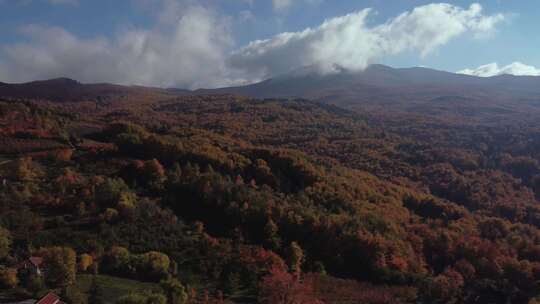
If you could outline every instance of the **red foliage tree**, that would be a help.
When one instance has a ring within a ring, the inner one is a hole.
[[[325,303],[316,298],[311,281],[307,280],[302,281],[295,276],[279,268],[273,268],[268,275],[263,278],[260,284],[259,301],[261,303],[276,304],[323,304]]]

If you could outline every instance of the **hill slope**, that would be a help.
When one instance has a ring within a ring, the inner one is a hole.
[[[83,100],[55,102],[8,100],[0,101],[0,133],[7,144],[0,145],[0,174],[5,181],[0,192],[0,223],[13,241],[1,263],[17,263],[27,256],[57,250],[54,246],[69,247],[81,257],[87,253],[101,274],[157,283],[168,276],[179,281],[168,282],[180,291],[187,285],[191,303],[219,302],[220,297],[243,303],[276,303],[270,299],[285,297],[293,303],[349,303],[525,303],[540,294],[537,283],[540,278],[540,129],[538,122],[468,126],[461,122],[468,117],[456,111],[461,120],[448,122],[422,115],[347,110],[319,102],[302,99],[255,99],[229,95],[183,95],[138,88],[136,93],[110,99],[110,104],[88,108]],[[455,102],[467,105],[470,100],[457,94],[430,98],[431,103],[450,110]],[[171,295],[168,290],[155,284],[155,292]],[[77,87],[81,84],[60,81],[60,85]],[[75,270],[84,274],[93,268]],[[51,287],[57,282],[45,281]]]
[[[485,78],[451,73],[424,68],[412,68],[396,69],[381,65],[373,65],[360,72],[343,71],[336,74],[320,75],[307,69],[284,75],[258,83],[241,87],[235,87],[212,90],[199,90],[198,93],[231,93],[260,98],[273,98],[296,97],[312,99],[355,110],[385,110],[441,116],[456,116],[455,111],[468,112],[470,116],[493,119],[494,115],[501,112],[532,113],[540,113],[540,77],[513,76],[507,75]]]

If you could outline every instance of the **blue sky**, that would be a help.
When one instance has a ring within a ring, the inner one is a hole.
[[[540,23],[536,15],[540,8],[540,1],[502,0],[478,1],[473,8],[471,1],[450,1],[443,4],[417,0],[387,1],[375,0],[119,0],[0,0],[0,81],[13,82],[64,76],[87,82],[106,81],[127,84],[191,87],[212,87],[256,81],[308,65],[317,67],[318,72],[329,73],[336,66],[359,70],[372,63],[382,63],[397,67],[423,66],[455,72],[467,69],[470,74],[488,76],[503,72],[518,74],[540,74],[540,38],[537,33]],[[397,17],[405,13],[410,14],[401,21]],[[324,21],[334,21],[321,27]],[[285,32],[294,33],[288,36],[280,34]],[[267,40],[260,43],[251,43],[257,40]],[[307,34],[306,28],[314,30]]]

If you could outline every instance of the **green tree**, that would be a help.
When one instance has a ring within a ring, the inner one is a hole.
[[[96,198],[98,202],[102,205],[106,207],[116,206],[116,205],[120,200],[122,194],[126,192],[130,192],[129,186],[125,183],[123,179],[119,178],[108,178],[99,185],[96,194]]]
[[[131,262],[131,256],[130,252],[126,248],[118,246],[113,246],[110,251],[106,253],[104,261],[104,268],[110,272],[114,274],[126,274],[130,272]]]
[[[181,283],[180,281],[174,278],[168,278],[168,279],[161,281],[160,285],[164,292],[167,297],[169,304],[183,304],[187,303],[188,299],[188,294],[185,287]]]
[[[170,265],[170,261],[169,257],[165,254],[155,251],[150,251],[140,256],[140,263],[143,273],[148,276],[154,279],[160,279],[167,276],[169,269]]]
[[[45,292],[45,284],[42,276],[36,275],[37,274],[33,274],[26,276],[26,277],[24,281],[24,286],[27,290],[31,292],[34,297],[37,298],[41,297]]]

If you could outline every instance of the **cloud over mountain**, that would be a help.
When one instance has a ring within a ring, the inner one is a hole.
[[[380,58],[411,50],[419,51],[424,56],[458,36],[468,33],[475,35],[489,33],[505,18],[502,14],[488,16],[482,15],[482,7],[476,3],[465,9],[448,4],[431,4],[415,8],[411,12],[406,12],[382,24],[370,27],[367,23],[371,10],[367,9],[344,16],[330,19],[315,28],[309,28],[299,32],[282,33],[270,39],[255,41],[234,53],[230,61],[233,67],[246,70],[259,77],[266,77],[286,72],[297,67],[316,65],[322,73],[329,73],[342,68],[353,70],[360,70]]]
[[[497,63],[492,63],[484,65],[474,69],[466,69],[456,72],[462,74],[471,75],[483,77],[489,77],[506,74],[514,75],[519,76],[540,76],[540,69],[533,66],[527,65],[520,62],[514,62],[508,65],[500,67]]]
[[[62,28],[39,25],[27,25],[21,32],[25,39],[21,42],[0,46],[0,81],[24,81],[64,76],[74,78],[83,82],[112,82],[126,84],[185,87],[191,88],[224,86],[256,81],[306,66],[312,66],[322,73],[331,73],[341,69],[360,70],[382,58],[408,51],[415,51],[425,56],[457,37],[468,34],[472,36],[488,34],[505,18],[502,14],[484,15],[479,4],[464,8],[448,4],[431,4],[418,7],[378,25],[370,25],[369,20],[372,10],[366,9],[343,16],[329,19],[316,27],[297,32],[285,32],[265,40],[253,41],[240,49],[235,45],[234,36],[230,24],[232,18],[195,1],[155,0],[159,8],[156,15],[157,25],[151,29],[131,29],[110,37],[100,37],[82,38]],[[321,0],[302,0],[306,3],[313,3]]]
[[[5,46],[2,50],[4,55],[0,57],[0,79],[8,79],[12,81],[23,81],[65,76],[85,82],[111,82],[125,84],[192,87],[224,85],[231,78],[225,66],[226,52],[233,44],[226,20],[202,7],[195,6],[187,8],[176,22],[164,30],[131,30],[122,32],[112,39],[101,37],[90,39],[80,38],[61,28],[32,25],[22,28],[21,33],[27,37],[27,42]]]

